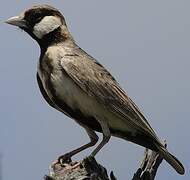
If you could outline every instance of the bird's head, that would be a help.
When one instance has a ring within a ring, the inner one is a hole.
[[[33,38],[41,45],[47,44],[45,45],[47,45],[52,42],[57,42],[64,40],[68,38],[71,38],[70,34],[67,29],[66,23],[63,15],[55,8],[51,6],[47,5],[36,5],[38,6],[34,6],[31,8],[26,10],[19,15],[10,18],[6,21],[5,22],[11,25],[17,26],[26,32]]]

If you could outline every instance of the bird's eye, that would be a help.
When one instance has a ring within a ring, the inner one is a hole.
[[[33,17],[37,23],[38,22],[42,19],[41,13],[35,13]]]

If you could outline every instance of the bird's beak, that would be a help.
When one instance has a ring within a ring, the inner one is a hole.
[[[16,16],[12,17],[5,21],[5,23],[16,26],[22,28],[26,28],[27,27],[26,22],[23,18],[24,17],[19,16]]]

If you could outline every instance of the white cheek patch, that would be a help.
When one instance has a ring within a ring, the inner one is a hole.
[[[45,16],[39,23],[34,26],[33,31],[34,35],[40,39],[45,35],[53,31],[62,25],[60,18],[55,16]]]

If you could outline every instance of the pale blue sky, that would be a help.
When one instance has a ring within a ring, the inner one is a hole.
[[[17,14],[34,4],[48,3],[60,9],[64,14],[69,28],[78,44],[106,67],[114,75],[121,85],[142,110],[161,139],[168,139],[168,149],[181,160],[186,168],[186,176],[179,176],[167,163],[163,162],[158,172],[157,179],[190,180],[190,145],[189,141],[190,137],[189,105],[190,99],[190,10],[190,1],[186,0],[133,1],[125,0],[116,1],[110,0],[98,0],[94,1],[84,0],[27,1],[15,0],[1,0],[0,5],[0,22]],[[85,131],[69,118],[49,107],[42,97],[38,88],[36,80],[36,70],[39,54],[39,46],[28,35],[17,28],[0,23],[0,35],[1,39],[0,48],[1,53],[0,78],[1,83],[0,104],[1,125],[0,130],[0,151],[3,155],[3,180],[25,180],[43,179],[43,175],[48,173],[48,165],[60,155],[88,141]],[[119,180],[130,179],[136,170],[143,155],[144,148],[113,137],[107,146],[97,155],[97,160],[109,169],[114,171]],[[74,160],[81,159],[89,154],[91,150],[87,150],[79,155],[75,156]]]

